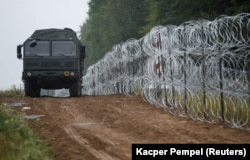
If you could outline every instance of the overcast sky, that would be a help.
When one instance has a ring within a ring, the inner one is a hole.
[[[71,28],[78,33],[80,32],[80,27],[83,23],[87,19],[88,5],[89,0],[0,0],[0,65],[0,90],[4,90],[9,89],[14,85],[17,87],[23,86],[23,83],[21,79],[21,75],[23,67],[23,61],[16,58],[16,46],[23,43],[36,29],[53,28],[64,28],[66,27]]]

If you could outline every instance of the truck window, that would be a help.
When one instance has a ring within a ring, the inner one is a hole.
[[[52,44],[52,56],[76,56],[76,44],[72,41],[53,41]]]
[[[26,56],[49,56],[50,50],[49,52],[50,48],[49,46],[50,46],[48,41],[37,41],[35,46],[31,47],[30,45],[31,41],[28,41],[25,45],[24,49],[25,55]]]

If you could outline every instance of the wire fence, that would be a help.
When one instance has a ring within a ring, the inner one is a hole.
[[[221,16],[212,21],[205,20],[189,21],[177,26],[171,25],[154,27],[149,33],[140,39],[130,39],[114,46],[110,52],[106,53],[103,59],[88,68],[86,74],[83,78],[83,94],[90,95],[106,95],[119,93],[129,95],[142,94],[145,100],[152,104],[162,107],[174,115],[188,116],[195,120],[205,121],[212,123],[223,122],[231,127],[238,128],[245,130],[250,131],[250,45],[250,14],[243,13],[236,16]]]

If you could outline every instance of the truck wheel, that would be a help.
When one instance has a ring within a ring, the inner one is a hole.
[[[69,92],[70,90],[70,97],[77,97],[81,96],[81,91],[82,93],[81,88],[81,84],[78,82],[74,83],[71,85]]]
[[[25,96],[29,96],[27,97],[31,96],[31,87],[29,82],[24,82],[24,86]]]
[[[34,92],[34,96],[32,97],[40,97],[40,91],[41,91],[40,87],[34,87],[34,91],[32,92]]]
[[[34,83],[27,81],[24,83],[25,96],[32,97],[40,97],[40,87],[37,87]]]

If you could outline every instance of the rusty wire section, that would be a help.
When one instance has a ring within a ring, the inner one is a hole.
[[[221,121],[232,127],[250,131],[250,45],[250,14],[244,13],[236,16],[223,16],[219,17],[213,21],[203,20],[185,22],[185,23],[178,26],[169,25],[165,26],[158,26],[154,28],[146,35],[138,40],[134,39],[130,39],[113,47],[111,51],[106,54],[104,58],[95,64],[89,67],[86,74],[83,78],[83,94],[92,95],[104,95],[121,93],[128,95],[142,94],[147,102],[160,106],[174,115],[188,116],[195,120],[206,121],[210,123],[216,123]]]

